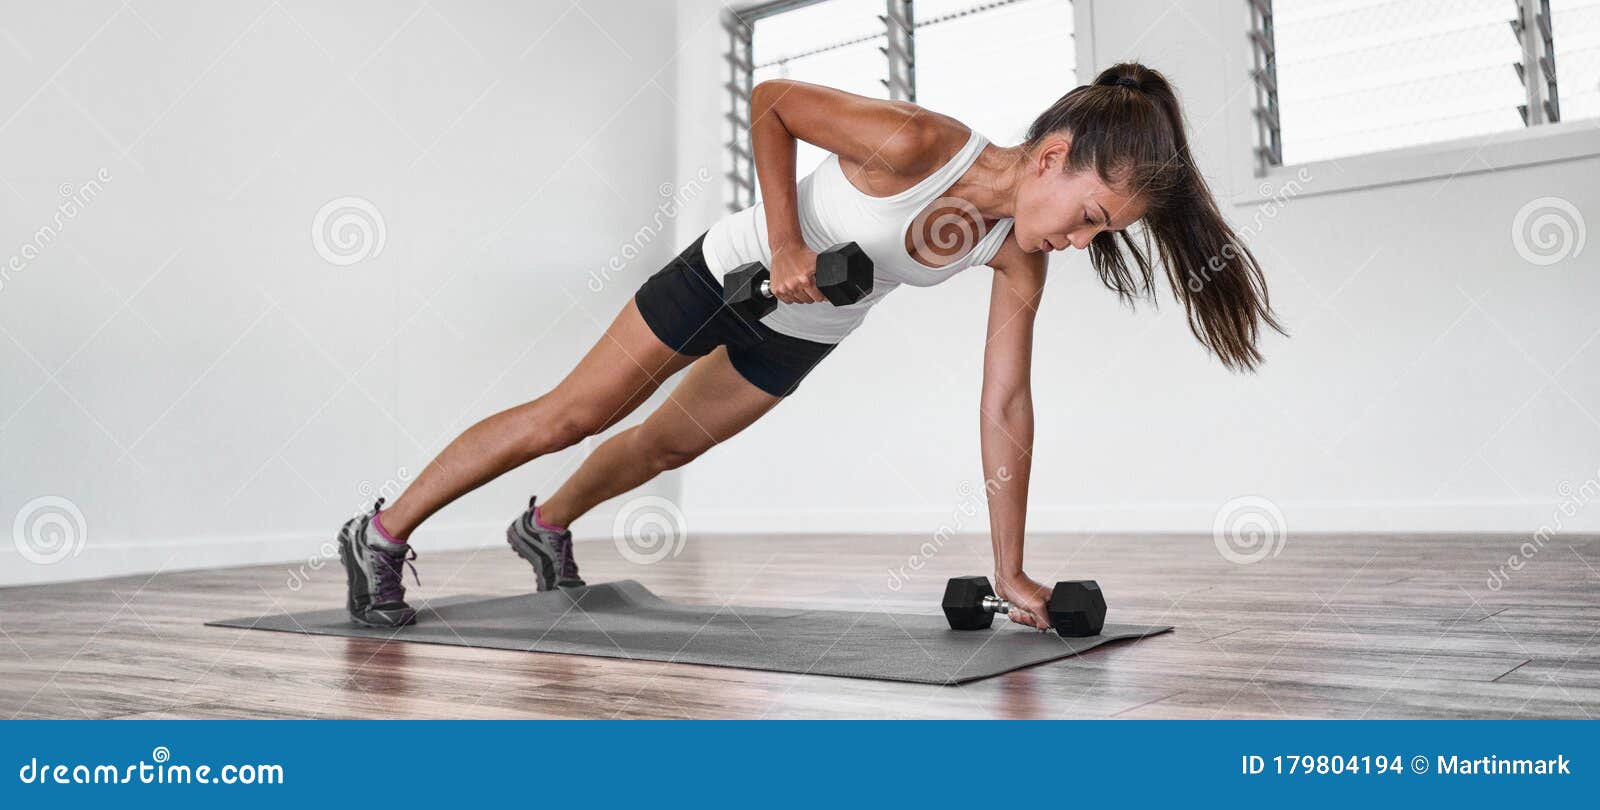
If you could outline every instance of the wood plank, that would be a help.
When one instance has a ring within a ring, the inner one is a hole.
[[[1279,556],[1245,567],[1223,560],[1207,535],[1042,535],[1029,541],[1029,569],[1039,579],[1095,577],[1109,594],[1113,621],[1175,624],[1176,632],[953,688],[661,663],[205,628],[205,619],[333,607],[343,599],[339,566],[325,566],[291,590],[284,565],[126,577],[96,582],[0,589],[0,717],[153,717],[772,718],[1367,717],[1600,717],[1600,577],[1573,556],[1600,548],[1594,538],[1564,538],[1547,546],[1495,591],[1485,578],[1523,539],[1504,535],[1294,535]],[[636,578],[667,598],[691,603],[935,613],[945,577],[989,570],[987,542],[977,537],[956,537],[894,589],[887,583],[926,537],[825,536],[692,537],[680,557],[647,567],[626,563],[608,543],[579,543],[580,558],[590,581]],[[429,553],[423,536],[421,596],[517,594],[532,589],[527,568],[500,545],[466,552]]]

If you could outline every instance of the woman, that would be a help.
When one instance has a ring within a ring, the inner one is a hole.
[[[863,318],[871,306],[899,285],[930,286],[976,264],[994,269],[983,373],[980,436],[985,479],[1009,482],[989,497],[996,592],[1016,606],[1009,617],[1024,625],[1046,629],[1048,589],[1022,572],[1025,510],[1033,429],[1030,372],[1033,327],[1050,251],[1084,249],[1104,284],[1124,299],[1153,295],[1154,265],[1158,258],[1198,340],[1230,368],[1252,370],[1261,360],[1256,344],[1262,324],[1278,330],[1259,266],[1223,219],[1189,151],[1177,96],[1162,74],[1138,64],[1119,64],[1066,95],[1035,119],[1023,144],[998,148],[954,119],[906,103],[868,99],[828,88],[779,79],[755,86],[751,101],[751,141],[764,202],[724,218],[645,284],[574,370],[548,394],[480,421],[452,442],[392,505],[352,519],[340,531],[341,556],[349,575],[349,613],[363,624],[398,628],[416,619],[404,598],[402,568],[416,557],[407,540],[419,524],[461,495],[533,459],[568,447],[624,418],[676,372],[690,369],[667,402],[641,423],[605,441],[546,502],[534,502],[507,531],[509,545],[534,566],[539,589],[582,585],[567,526],[595,505],[690,461],[742,430],[778,404]],[[818,251],[853,240],[874,260],[875,288],[864,300],[840,308],[827,303],[813,281]],[[720,278],[750,260],[768,266],[778,308],[758,322],[746,322],[721,303]],[[833,153],[811,175],[796,183],[796,138]],[[1141,239],[1126,231],[1142,220]]]

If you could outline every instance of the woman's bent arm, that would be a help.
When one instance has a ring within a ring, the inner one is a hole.
[[[821,86],[779,79],[756,84],[751,94],[751,142],[773,260],[771,286],[777,299],[791,303],[812,303],[826,300],[814,285],[815,255],[803,240],[797,204],[796,141],[800,139],[838,155],[841,167],[858,185],[884,185],[896,191],[897,182],[909,187],[942,163],[957,122],[925,111],[913,104],[872,99]]]

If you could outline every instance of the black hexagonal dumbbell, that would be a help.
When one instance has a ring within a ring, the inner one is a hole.
[[[985,629],[991,626],[995,614],[1007,614],[1011,608],[1009,603],[996,597],[993,589],[986,576],[962,576],[949,579],[941,605],[951,628],[957,630],[968,630]]]
[[[1085,637],[1099,634],[1104,626],[1106,604],[1097,582],[1087,581],[1057,581],[1046,607],[1052,626],[1059,635],[1067,637]],[[981,576],[964,576],[949,579],[941,605],[951,628],[957,630],[989,629],[996,614],[1009,614],[1012,604],[996,596],[988,578]]]
[[[832,247],[817,255],[815,284],[833,306],[842,306],[858,302],[873,290],[873,263],[855,242],[849,242]],[[778,303],[770,290],[770,272],[762,262],[750,262],[735,269],[724,278],[724,302],[743,319],[750,322],[759,320],[776,309]]]
[[[1047,607],[1052,627],[1063,637],[1082,637],[1098,635],[1103,629],[1107,607],[1105,599],[1097,583],[1092,580],[1058,581],[1053,588]]]

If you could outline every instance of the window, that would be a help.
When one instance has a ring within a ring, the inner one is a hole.
[[[878,18],[885,10],[884,0],[824,0],[765,20],[756,27],[753,46],[756,82],[777,78],[787,78],[832,87],[868,97],[890,98],[885,83],[884,55],[880,51],[886,40],[885,24]],[[797,176],[804,176],[826,157],[826,152],[802,141],[797,148]]]
[[[917,102],[930,110],[956,117],[1000,145],[1020,143],[1033,119],[1066,93],[1078,86],[1072,4],[1058,0],[1023,0],[973,14],[970,0],[916,0]]]
[[[1555,60],[1560,81],[1560,110],[1563,121],[1600,117],[1600,0],[1552,0],[1549,4],[1551,10]]]
[[[1072,3],[1067,0],[776,0],[729,11],[723,20],[729,39],[727,56],[730,137],[727,144],[730,211],[747,207],[759,198],[748,134],[749,92],[758,81],[787,78],[834,87],[864,96],[910,100],[960,119],[1000,144],[1019,141],[1034,116],[1076,85]],[[797,151],[797,174],[805,175],[827,156],[823,150],[801,142]]]
[[[1594,116],[1599,106],[1600,0],[1245,0],[1250,3],[1260,164],[1266,166],[1302,163],[1537,126],[1575,116]]]

